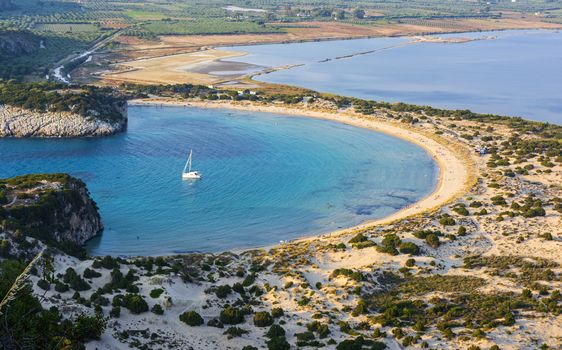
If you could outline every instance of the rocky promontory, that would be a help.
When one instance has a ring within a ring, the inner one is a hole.
[[[114,134],[122,131],[126,128],[127,122],[127,109],[126,105],[121,107],[121,112],[122,118],[115,120],[103,120],[92,117],[85,117],[79,114],[64,111],[54,112],[44,112],[34,111],[18,107],[8,106],[0,106],[0,137],[69,137],[92,136],[101,136]]]
[[[26,236],[36,238],[46,243],[57,245],[65,245],[69,244],[80,246],[98,234],[103,228],[97,205],[91,198],[84,182],[67,174],[33,174],[0,180],[0,233],[16,242],[23,242]]]
[[[127,125],[127,105],[126,98],[117,91],[111,88],[103,88],[92,86],[70,86],[63,84],[45,82],[41,83],[18,83],[10,81],[4,83],[0,82],[0,137],[74,137],[111,135],[125,130]]]

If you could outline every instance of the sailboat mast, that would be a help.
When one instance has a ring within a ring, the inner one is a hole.
[[[192,150],[190,150],[190,153],[187,161],[184,167],[183,172],[186,173],[191,171],[191,164],[192,154]]]

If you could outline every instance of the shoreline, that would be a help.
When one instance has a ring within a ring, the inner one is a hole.
[[[294,117],[304,117],[328,120],[383,133],[409,142],[423,148],[432,158],[436,163],[439,169],[439,174],[436,186],[430,194],[390,215],[378,219],[368,220],[360,224],[350,227],[332,231],[308,235],[303,235],[289,241],[291,242],[306,241],[320,237],[335,236],[380,225],[386,225],[401,220],[434,211],[465,194],[476,182],[475,163],[468,148],[456,142],[412,128],[400,123],[392,123],[376,117],[367,117],[351,113],[339,113],[263,104],[238,102],[181,101],[172,99],[154,98],[147,99],[137,99],[129,101],[129,105],[144,106],[170,106],[223,109],[281,114]],[[250,248],[231,249],[232,252],[241,252],[256,249],[271,249],[281,243],[276,243],[269,245]]]

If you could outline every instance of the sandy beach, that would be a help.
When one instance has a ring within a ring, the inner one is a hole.
[[[439,168],[439,177],[437,186],[432,193],[416,203],[404,208],[389,216],[377,220],[365,222],[357,226],[333,232],[326,232],[326,234],[335,234],[347,232],[351,230],[358,230],[377,225],[387,224],[410,217],[433,211],[465,194],[476,182],[475,166],[469,149],[459,143],[453,143],[434,134],[408,126],[403,123],[392,123],[376,117],[368,117],[348,112],[340,113],[272,105],[243,102],[205,101],[191,101],[187,102],[161,98],[157,99],[139,99],[130,101],[130,105],[162,105],[207,108],[221,108],[247,111],[275,113],[298,117],[305,117],[329,120],[384,133],[413,143],[423,148],[433,157]]]

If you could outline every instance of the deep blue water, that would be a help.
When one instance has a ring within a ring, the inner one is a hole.
[[[333,122],[260,113],[175,107],[144,107],[132,106],[129,110],[129,127],[127,133],[103,138],[57,139],[0,139],[0,177],[9,177],[26,173],[67,172],[84,180],[98,204],[106,228],[101,237],[88,242],[92,254],[134,255],[143,254],[152,255],[196,251],[217,251],[270,244],[308,234],[320,233],[388,215],[428,194],[435,186],[438,169],[429,155],[422,149],[410,143],[382,134]],[[190,148],[194,151],[194,168],[203,172],[204,179],[194,182],[181,181],[180,175]]]
[[[249,55],[229,60],[272,67],[293,64],[302,64],[302,66],[255,77],[261,81],[301,86],[315,90],[362,98],[394,102],[398,101],[444,108],[461,109],[470,109],[477,112],[516,116],[562,124],[562,33],[554,31],[512,31],[452,34],[441,36],[470,37],[496,36],[495,40],[482,40],[456,44],[438,43],[420,43],[404,45],[410,38],[382,38],[336,41],[232,47],[223,49],[249,52]],[[343,59],[333,59],[342,56],[374,50],[374,52]]]

